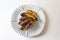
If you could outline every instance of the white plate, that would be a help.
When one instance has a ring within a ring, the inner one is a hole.
[[[30,37],[38,35],[43,31],[45,24],[45,17],[44,12],[40,9],[42,8],[32,5],[23,5],[21,6],[14,11],[11,18],[11,24],[14,30],[21,35],[25,36]],[[39,18],[38,17],[38,21],[34,22],[34,24],[26,31],[24,31],[20,30],[20,26],[17,25],[19,24],[17,24],[20,13],[28,9],[29,9],[30,9],[36,12]]]

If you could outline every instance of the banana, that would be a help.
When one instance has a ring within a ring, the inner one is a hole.
[[[21,30],[27,30],[32,23],[33,25],[33,22],[37,20],[38,16],[35,14],[37,13],[31,10],[26,10],[26,12],[24,12],[20,15],[22,16],[19,20],[21,21],[18,23],[21,27],[22,25]]]
[[[21,27],[24,22],[22,21],[18,23]]]
[[[27,30],[31,24],[32,23],[28,23],[23,30]]]
[[[37,16],[35,11],[34,13],[32,10],[26,10],[26,12],[36,17],[37,18],[39,17]]]
[[[35,17],[32,15],[28,13],[24,14],[28,17],[30,17],[34,19],[35,21]]]

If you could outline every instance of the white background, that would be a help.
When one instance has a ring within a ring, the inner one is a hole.
[[[60,0],[0,0],[0,40],[60,40]],[[11,16],[14,10],[20,6],[24,4],[31,4],[39,6],[43,9],[44,9],[47,20],[46,26],[44,30],[40,36],[30,38],[21,36],[16,33],[12,28],[11,25],[11,21],[10,23],[11,19]]]

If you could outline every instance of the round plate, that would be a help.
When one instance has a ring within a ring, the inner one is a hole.
[[[14,11],[11,18],[11,23],[12,27],[15,31],[16,32],[20,34],[21,35],[25,36],[30,37],[38,35],[43,31],[45,24],[45,17],[44,13],[41,8],[33,5],[23,5],[21,6]],[[31,24],[31,26],[28,30],[24,31],[20,30],[20,26],[17,24],[18,20],[19,17],[21,12],[28,10],[28,9],[32,10],[37,13],[38,17],[38,21],[34,22],[32,26]]]

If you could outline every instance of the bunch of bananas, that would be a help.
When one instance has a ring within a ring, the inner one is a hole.
[[[33,22],[38,20],[38,16],[35,14],[37,13],[31,10],[26,10],[26,12],[24,12],[21,14],[21,18],[19,20],[21,21],[18,23],[21,27],[22,25],[21,30],[27,30],[28,29],[30,25],[32,25]]]

